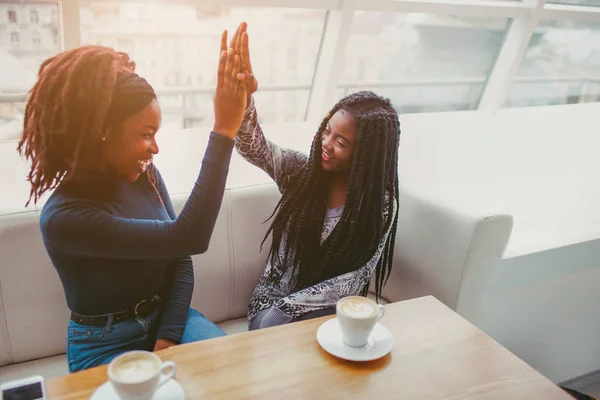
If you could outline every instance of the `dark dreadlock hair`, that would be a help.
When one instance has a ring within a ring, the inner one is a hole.
[[[99,46],[86,46],[61,53],[44,61],[39,69],[37,81],[30,93],[25,112],[23,134],[18,146],[18,152],[32,162],[28,178],[31,188],[28,204],[33,200],[35,204],[44,193],[55,188],[64,179],[76,178],[80,172],[98,167],[98,150],[110,127],[116,127],[124,120],[145,108],[156,96],[150,85],[135,73],[135,64],[126,53]],[[157,194],[155,170],[151,164],[146,175]]]
[[[269,256],[271,260],[293,268],[298,277],[295,290],[300,290],[338,275],[359,269],[372,258],[387,230],[391,230],[376,268],[375,280],[376,296],[380,297],[382,289],[391,271],[397,224],[397,215],[399,194],[398,179],[398,154],[400,131],[398,116],[390,101],[369,91],[362,91],[348,96],[335,105],[321,124],[313,140],[309,160],[296,174],[273,212],[273,221],[265,237],[272,233],[273,240]],[[321,168],[322,134],[329,120],[338,110],[344,110],[355,120],[357,129],[357,142],[349,174],[349,186],[343,212],[339,222],[326,240],[321,245],[321,232],[325,217],[329,188],[327,174]],[[282,273],[273,268],[271,279],[279,281]],[[366,294],[369,285],[366,281],[362,294]],[[385,210],[395,218],[384,218]],[[282,256],[279,251],[282,245],[286,248]]]

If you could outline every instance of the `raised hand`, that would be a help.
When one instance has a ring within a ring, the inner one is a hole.
[[[248,95],[245,77],[241,70],[241,60],[240,56],[236,54],[234,49],[226,50],[227,40],[227,30],[222,33],[221,46],[221,51],[218,69],[218,80],[214,98],[214,107],[215,121],[213,131],[233,139],[237,132],[243,119]]]
[[[234,49],[236,53],[241,56],[241,70],[243,74],[238,77],[238,79],[245,79],[246,81],[248,97],[258,90],[258,83],[253,73],[249,49],[249,37],[247,31],[247,23],[243,22],[239,26],[234,36],[231,41],[230,47]]]

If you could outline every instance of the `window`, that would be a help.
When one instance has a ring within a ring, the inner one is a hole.
[[[38,68],[43,61],[59,52],[61,48],[59,40],[60,28],[58,20],[58,8],[57,3],[12,0],[7,2],[0,3],[0,12],[13,24],[18,22],[19,26],[11,26],[5,31],[0,30],[0,70],[5,79],[0,79],[0,142],[7,140],[17,140],[20,136],[23,123],[23,117],[25,104],[21,101],[36,81]],[[40,23],[33,27],[29,26],[29,20],[33,21],[37,18]],[[18,15],[23,17],[18,21]]]
[[[561,21],[540,21],[539,26],[535,29],[504,106],[535,106],[565,104],[600,101],[600,25],[583,22]]]
[[[38,24],[39,22],[39,14],[38,10],[34,8],[30,10],[30,19],[32,24]]]
[[[305,113],[327,11],[283,8],[211,6],[197,6],[185,4],[172,4],[110,3],[88,2],[81,5],[82,44],[106,45],[127,52],[139,67],[138,72],[154,85],[168,120],[185,127],[211,124],[213,116],[212,95],[215,83],[221,31],[228,28],[231,38],[240,21],[248,21],[254,71],[259,81],[260,89],[256,99],[261,121],[266,122],[303,120]],[[177,93],[177,88],[181,88],[181,93]]]
[[[8,18],[9,22],[13,23],[17,23],[17,14],[15,10],[8,10],[7,13]]]
[[[423,112],[476,109],[488,76],[493,66],[502,43],[507,25],[508,19],[463,17],[415,13],[356,12],[348,44],[342,73],[338,83],[338,97],[357,91],[367,89],[389,98],[400,112]]]

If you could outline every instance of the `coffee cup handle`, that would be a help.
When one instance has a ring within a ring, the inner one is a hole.
[[[383,305],[379,304],[378,303],[378,308],[379,310],[377,320],[378,321],[384,316],[385,312],[385,307]]]
[[[160,369],[160,373],[161,375],[160,380],[158,384],[155,389],[156,390],[160,389],[159,388],[165,384],[174,377],[176,370],[176,364],[171,361],[167,361],[162,364],[162,365]]]

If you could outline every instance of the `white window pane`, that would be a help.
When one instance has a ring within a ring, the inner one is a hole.
[[[137,65],[137,72],[148,80],[158,93],[163,111],[164,124],[179,127],[205,126],[211,124],[213,116],[212,95],[215,83],[221,33],[223,29],[228,29],[231,37],[241,20],[248,22],[253,68],[260,88],[256,98],[262,120],[266,122],[303,121],[327,11],[280,8],[211,6],[198,6],[183,4],[99,3],[82,3],[81,11],[82,43],[108,46],[128,53]]]
[[[538,106],[600,101],[600,25],[582,22],[562,21],[541,21],[539,26],[535,29],[504,106]]]
[[[35,2],[3,1],[0,5],[0,72],[0,137],[0,141],[15,140],[21,136],[25,103],[21,102],[15,102],[14,99],[30,90],[36,80],[38,68],[43,61],[60,51],[60,32],[57,3],[46,2],[42,3]]]
[[[391,98],[396,108],[401,112],[423,112],[473,109],[477,107],[483,87],[492,68],[503,40],[508,20],[499,18],[480,18],[411,13],[357,12],[355,17],[348,45],[342,74],[338,83],[338,97],[361,89],[368,89]]]

